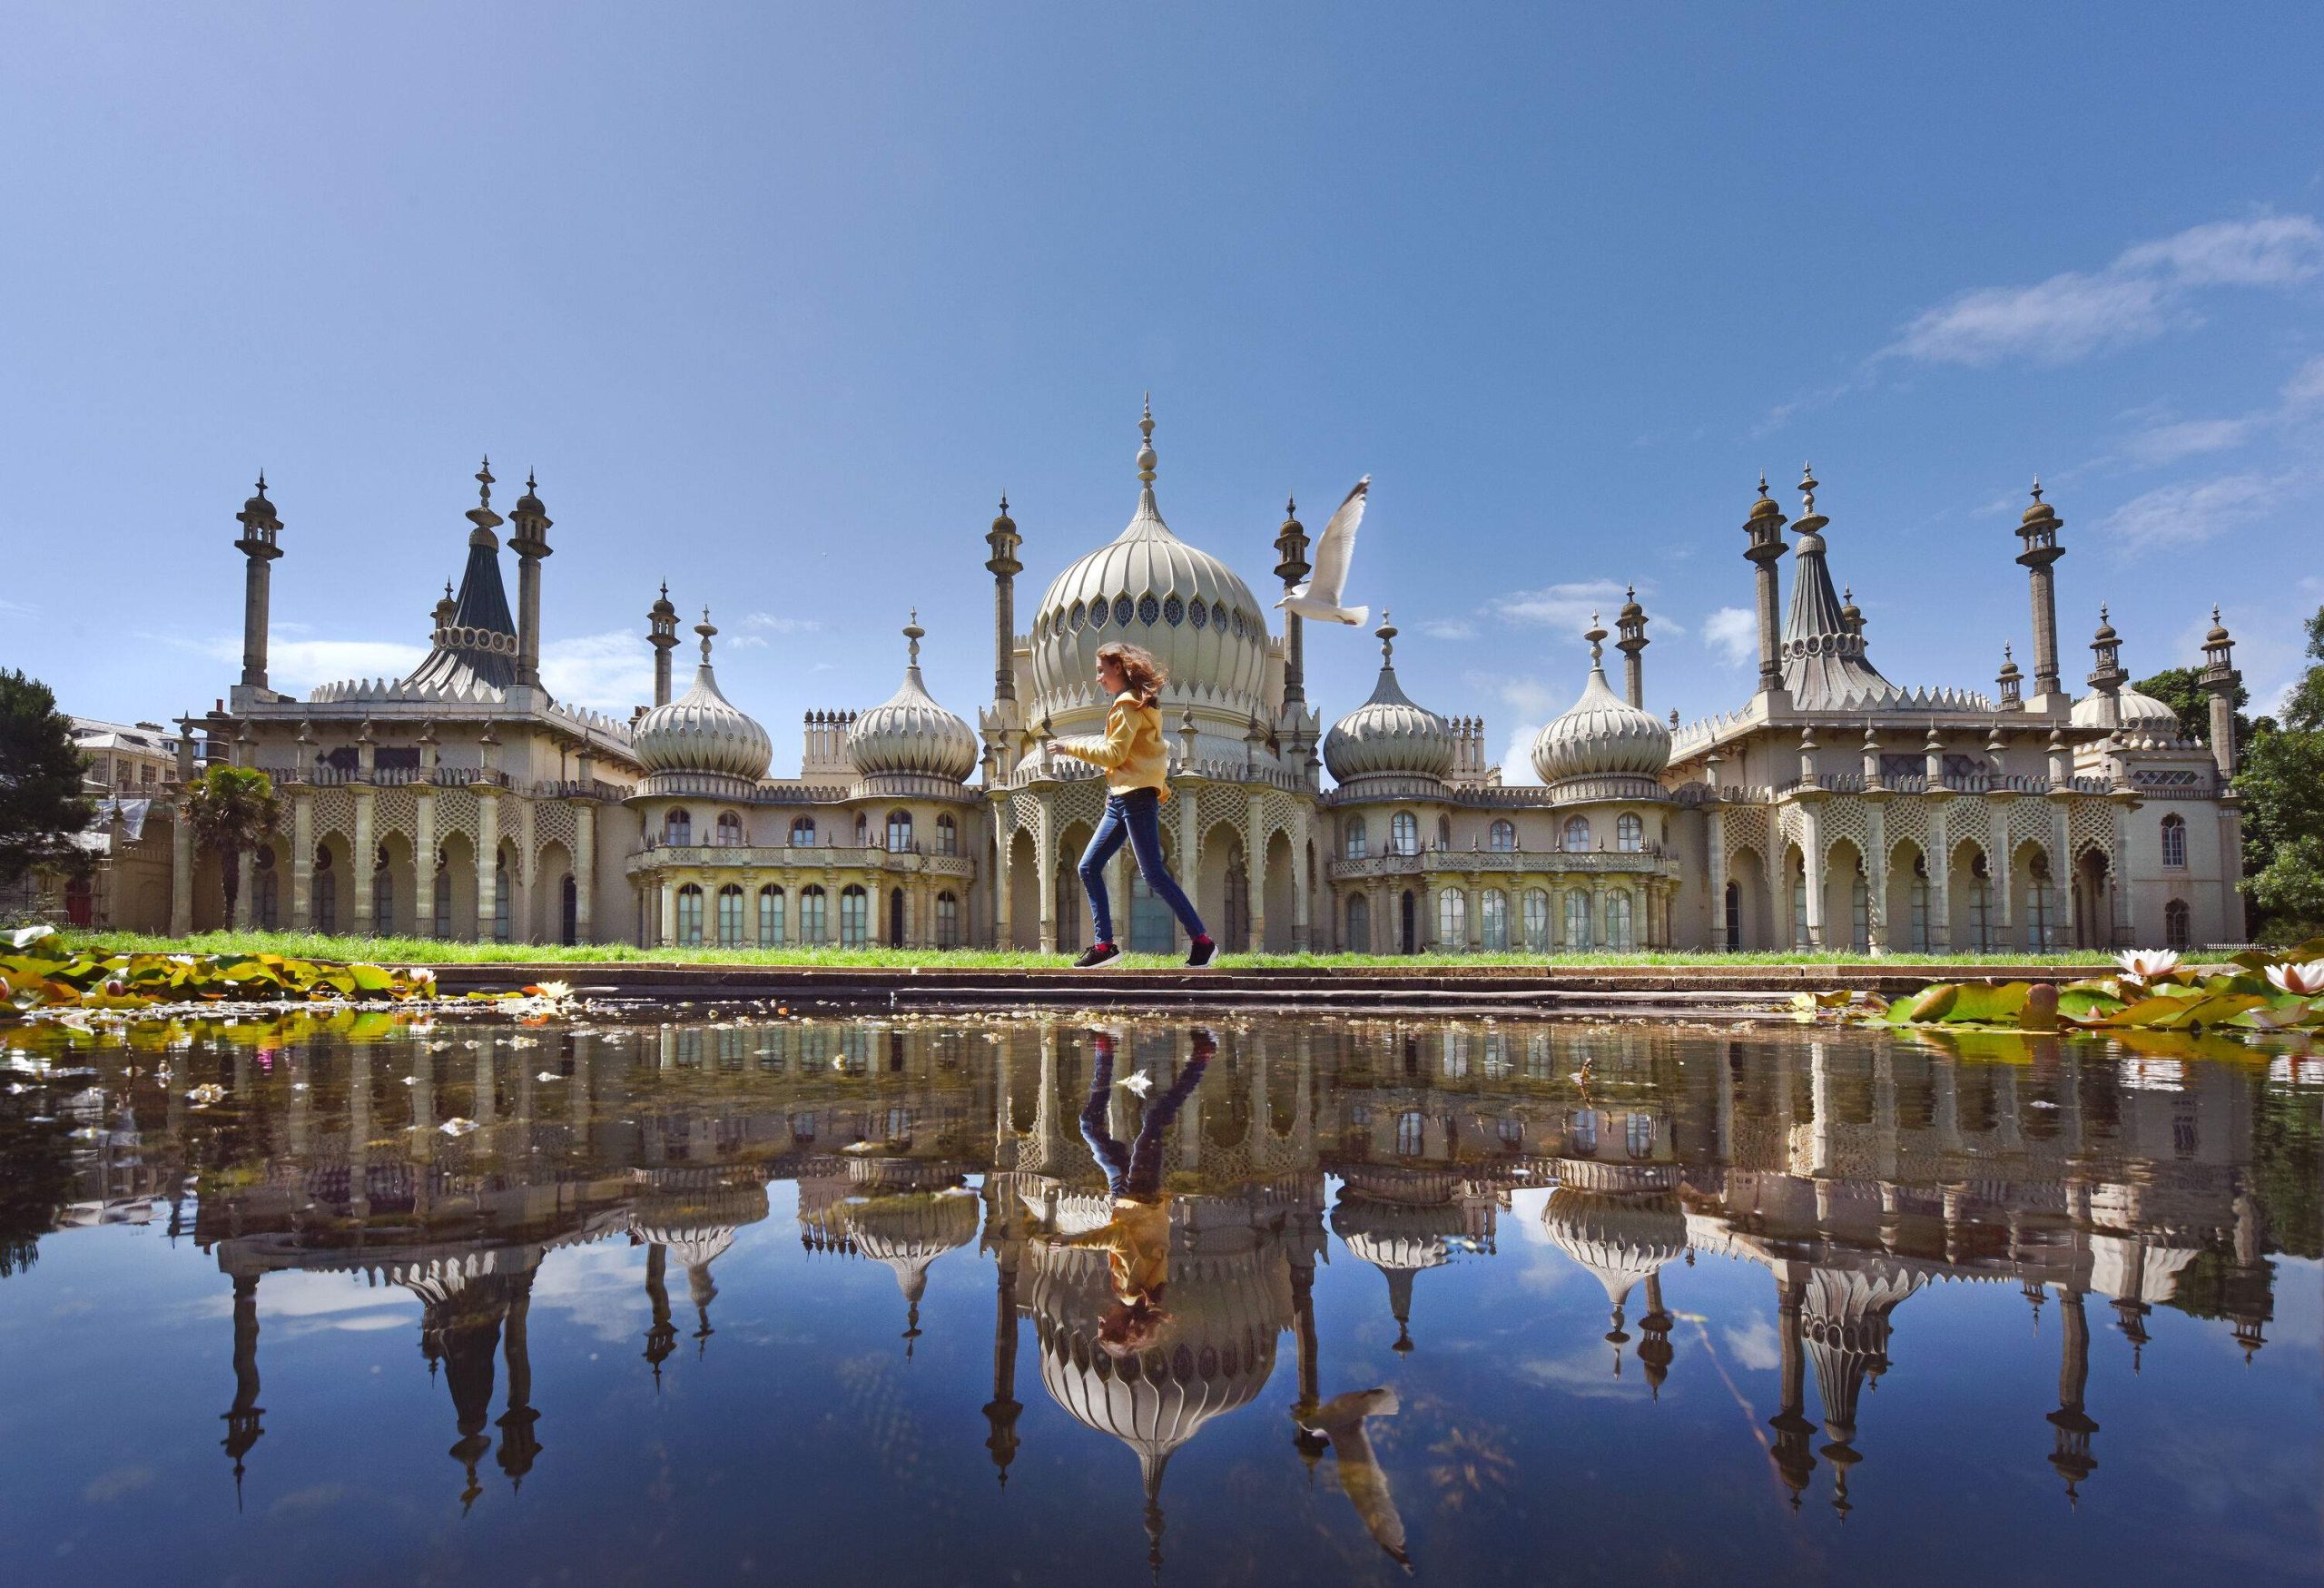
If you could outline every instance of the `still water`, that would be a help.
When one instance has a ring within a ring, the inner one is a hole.
[[[2319,1114],[2324,1065],[2294,1050],[2224,1059],[2049,1040],[1966,1051],[1842,1031],[1389,1020],[1087,1024],[1020,1019],[399,1023],[182,1025],[23,1050],[0,1107],[0,1497],[13,1582],[222,1583],[1118,1583],[1625,1582],[2313,1583],[2319,1576]]]

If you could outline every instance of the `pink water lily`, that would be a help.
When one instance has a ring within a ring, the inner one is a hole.
[[[2281,992],[2305,998],[2324,992],[2324,959],[2302,963],[2288,963],[2266,967],[2268,981]]]
[[[2172,950],[2125,950],[2117,954],[2116,959],[2123,979],[2144,985],[2151,984],[2170,975],[2179,965],[2180,954]]]

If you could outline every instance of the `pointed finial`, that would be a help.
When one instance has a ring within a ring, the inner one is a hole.
[[[1151,445],[1151,437],[1155,425],[1150,408],[1150,392],[1147,396],[1139,427],[1141,433],[1141,444],[1137,458],[1139,479],[1143,485],[1151,486],[1156,477],[1157,456]]]
[[[1798,488],[1803,495],[1807,515],[1814,514],[1814,494],[1820,483],[1814,478],[1811,464],[1804,464],[1802,479]]]
[[[1766,474],[1763,469],[1759,474],[1758,487],[1758,494],[1762,498],[1770,496]]]
[[[701,636],[700,646],[703,666],[707,666],[711,664],[712,638],[718,631],[710,620],[710,609],[706,605],[703,609],[703,621],[694,626],[694,631]]]
[[[1381,626],[1375,630],[1375,636],[1381,640],[1384,668],[1392,666],[1393,640],[1399,631],[1392,623],[1389,609],[1383,607]]]
[[[2037,475],[2034,479],[2031,489],[2032,499],[2037,504],[2043,501],[2043,489]]]
[[[1607,631],[1603,628],[1598,613],[1593,611],[1589,630],[1583,636],[1590,643],[1593,670],[1600,668],[1602,663],[1603,640],[1607,637]]]
[[[2014,662],[2013,646],[2005,641],[2004,646],[2004,663],[2008,664]]]
[[[925,632],[917,623],[917,610],[915,607],[910,610],[908,624],[901,631],[908,640],[909,667],[914,671],[918,670],[920,655],[920,642]]]
[[[474,477],[480,484],[480,502],[488,508],[490,500],[490,488],[496,481],[490,471],[488,455],[483,459],[481,467]]]
[[[256,483],[256,494],[263,499],[267,489],[267,483],[262,467],[259,472]]]
[[[1009,511],[1009,504],[1007,495],[1004,488],[1000,497],[999,508],[1000,514],[1005,517]]]
[[[444,587],[446,599],[453,598],[453,584],[448,579]]]

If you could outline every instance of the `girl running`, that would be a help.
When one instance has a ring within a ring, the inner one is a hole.
[[[1166,676],[1154,657],[1141,646],[1111,641],[1098,650],[1095,666],[1096,682],[1113,699],[1104,739],[1045,740],[1043,745],[1104,768],[1109,774],[1106,812],[1079,863],[1078,872],[1093,916],[1094,942],[1076,962],[1075,969],[1091,969],[1121,957],[1113,932],[1104,868],[1128,840],[1149,889],[1167,903],[1189,935],[1188,967],[1208,966],[1216,951],[1195,908],[1165,866],[1158,828],[1159,804],[1168,797],[1167,758],[1157,701]]]

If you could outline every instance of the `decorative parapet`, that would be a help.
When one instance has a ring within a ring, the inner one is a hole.
[[[1416,853],[1380,855],[1330,861],[1324,868],[1330,881],[1354,881],[1388,877],[1453,875],[1491,873],[1551,873],[1654,875],[1677,875],[1678,860],[1657,846],[1641,852],[1425,850]]]
[[[634,876],[678,868],[732,870],[811,872],[850,869],[972,881],[977,872],[974,861],[968,856],[931,854],[916,851],[891,851],[881,846],[673,845],[645,844],[632,851],[625,861],[625,873]]]

